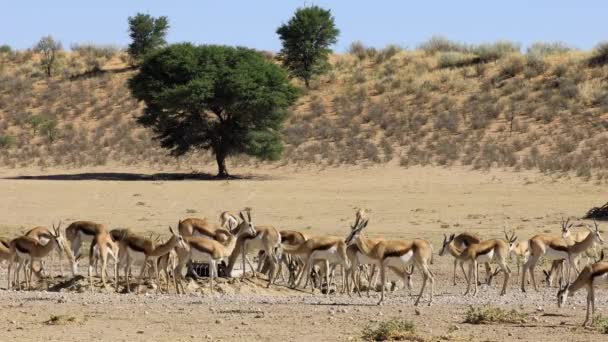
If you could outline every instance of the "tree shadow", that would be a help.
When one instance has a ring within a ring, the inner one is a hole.
[[[69,181],[100,180],[98,181],[178,181],[189,180],[212,181],[241,180],[268,180],[273,179],[269,176],[249,175],[244,175],[224,177],[218,177],[214,175],[205,173],[155,173],[151,174],[118,172],[92,172],[90,173],[62,174],[40,175],[28,175],[9,177],[3,178],[11,180],[46,180]]]

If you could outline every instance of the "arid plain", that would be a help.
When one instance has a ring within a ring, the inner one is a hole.
[[[0,211],[2,236],[11,237],[34,226],[84,219],[102,222],[111,227],[128,227],[138,232],[168,235],[167,227],[181,218],[206,216],[215,220],[221,211],[252,207],[254,223],[304,231],[311,235],[326,234],[345,237],[354,218],[355,207],[371,209],[368,235],[407,239],[419,237],[429,239],[434,246],[435,302],[429,308],[426,294],[418,310],[406,290],[398,288],[383,306],[375,306],[379,295],[373,292],[371,298],[341,295],[326,296],[288,289],[281,285],[266,291],[261,280],[251,279],[219,283],[217,294],[210,295],[207,288],[196,289],[189,295],[157,294],[153,291],[139,295],[90,292],[84,286],[76,290],[18,292],[1,290],[4,306],[0,314],[0,326],[7,340],[81,340],[85,335],[100,340],[292,340],[359,340],[365,327],[392,318],[410,319],[415,325],[417,335],[428,340],[463,340],[486,341],[511,340],[540,340],[549,334],[571,341],[602,340],[603,336],[593,330],[580,327],[585,315],[585,290],[576,294],[563,309],[556,308],[556,289],[540,283],[540,292],[521,293],[517,284],[515,262],[510,260],[513,275],[506,296],[498,297],[502,273],[490,288],[482,286],[477,297],[462,297],[466,285],[460,274],[457,287],[451,284],[452,257],[437,257],[444,233],[475,232],[486,238],[503,237],[503,228],[514,231],[521,240],[538,233],[558,234],[561,216],[581,217],[589,208],[606,202],[606,189],[593,183],[563,176],[556,178],[534,172],[472,171],[462,168],[413,167],[406,169],[389,165],[384,167],[326,169],[262,168],[238,170],[247,179],[223,180],[167,180],[161,176],[154,180],[116,180],[139,178],[141,174],[153,174],[154,170],[120,168],[109,174],[111,168],[66,170],[2,169]],[[476,325],[463,323],[468,306],[484,304],[515,310],[528,315],[523,324]],[[596,299],[597,315],[607,311],[606,289],[600,289]],[[420,274],[415,272],[413,294],[420,288]],[[52,179],[13,179],[23,176],[46,176]],[[40,287],[53,286],[62,280],[56,279]],[[3,271],[2,289],[6,281]],[[537,280],[543,279],[537,270]]]

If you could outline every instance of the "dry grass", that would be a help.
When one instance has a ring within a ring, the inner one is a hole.
[[[499,323],[503,324],[507,323],[510,324],[525,323],[527,318],[527,314],[518,312],[515,309],[508,311],[501,308],[495,307],[488,305],[478,307],[470,306],[465,315],[464,323],[475,324],[488,324]]]
[[[423,342],[427,340],[415,333],[415,326],[413,322],[409,321],[392,319],[394,320],[384,321],[377,324],[370,325],[363,330],[362,337],[364,341],[412,341]]]
[[[505,42],[475,46],[435,38],[421,46],[421,50],[407,51],[395,46],[376,49],[354,42],[349,54],[332,56],[333,71],[315,81],[315,88],[306,92],[292,110],[292,115],[283,129],[286,146],[283,164],[328,166],[381,164],[397,160],[405,167],[416,165],[469,165],[475,168],[537,169],[547,173],[570,173],[590,180],[605,181],[601,170],[608,167],[607,151],[602,139],[608,139],[606,116],[608,109],[608,69],[588,62],[604,53],[602,44],[593,52],[574,51],[560,43],[537,44],[525,55],[520,53],[516,44]],[[135,118],[141,113],[141,106],[130,97],[125,81],[135,72],[128,70],[123,53],[110,47],[81,45],[73,52],[65,54],[60,76],[47,80],[39,72],[36,55],[26,51],[13,51],[0,54],[3,66],[0,70],[0,162],[10,167],[19,168],[27,165],[73,167],[109,164],[160,168],[176,164],[189,169],[214,162],[208,153],[197,152],[176,160],[167,156],[153,139],[152,134],[135,123]],[[252,159],[240,157],[232,160],[233,165],[255,165]]]

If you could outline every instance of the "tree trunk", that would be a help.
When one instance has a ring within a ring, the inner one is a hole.
[[[229,177],[228,171],[227,170],[225,161],[226,157],[226,155],[223,151],[219,150],[221,151],[216,151],[216,159],[218,167],[218,172],[217,177],[220,178],[225,178]]]
[[[304,78],[305,86],[308,89],[310,89],[310,81],[308,77],[306,77]]]

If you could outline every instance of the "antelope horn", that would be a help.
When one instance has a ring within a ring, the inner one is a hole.
[[[251,208],[248,208],[247,213],[249,223],[250,221],[251,223]]]

